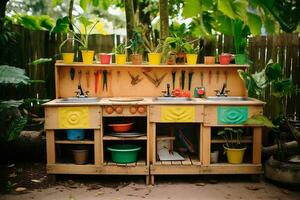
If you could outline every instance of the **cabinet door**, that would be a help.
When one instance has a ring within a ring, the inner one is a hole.
[[[67,107],[46,107],[45,110],[45,128],[48,129],[84,129],[82,128],[89,129],[95,129],[100,128],[101,119],[100,121],[101,114],[101,110],[100,107],[96,106],[69,106]]]
[[[202,122],[203,120],[203,106],[177,105],[172,106],[164,105],[156,105],[154,106],[150,106],[150,121],[153,122],[171,122],[169,123],[176,122]]]

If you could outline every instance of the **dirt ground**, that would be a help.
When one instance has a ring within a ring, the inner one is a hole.
[[[155,199],[162,200],[166,199],[181,200],[206,199],[204,200],[217,199],[249,199],[296,200],[300,200],[300,190],[290,190],[286,188],[279,187],[261,178],[256,182],[251,181],[251,177],[238,175],[228,176],[157,176],[155,185],[145,185],[145,176],[81,176],[61,175],[57,177],[57,181],[54,185],[50,185],[45,172],[45,164],[26,164],[16,164],[11,172],[11,181],[13,184],[11,192],[4,195],[0,195],[0,200],[30,200],[34,199],[41,200],[92,200],[97,199],[118,200]],[[26,188],[26,190],[19,192],[16,191],[17,188]]]

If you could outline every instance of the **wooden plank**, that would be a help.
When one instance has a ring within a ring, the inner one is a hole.
[[[55,149],[55,134],[54,130],[46,130],[46,141],[47,157],[47,164],[55,164],[56,160]]]
[[[225,143],[225,141],[221,139],[215,139],[211,140],[211,143],[216,143],[220,144]],[[252,143],[252,139],[243,139],[242,138],[241,143]],[[233,140],[229,140],[229,142],[235,142]]]
[[[146,166],[147,164],[145,160],[138,160],[136,163],[137,166]]]
[[[99,166],[100,165],[101,165],[103,161],[103,157],[102,155],[103,149],[101,147],[102,145],[100,144],[104,142],[102,141],[101,136],[101,130],[99,129],[95,129],[94,132],[94,157],[95,165]]]
[[[158,141],[171,140],[175,140],[175,136],[157,136],[156,140]]]
[[[146,138],[147,136],[146,147],[146,165],[149,166],[150,164],[151,159],[150,156],[151,153],[150,152],[151,145],[150,136],[150,122],[149,118],[150,114],[150,107],[148,106],[146,107],[147,111],[147,131]],[[149,184],[150,182],[149,176],[147,176],[146,181],[147,183],[145,184]]]
[[[94,141],[84,140],[80,141],[76,141],[62,140],[56,140],[55,143],[58,144],[94,144]]]
[[[171,161],[171,164],[174,165],[182,165],[182,162],[180,161]]]
[[[199,165],[197,166],[201,165],[201,161],[199,160],[200,159],[195,156],[190,156],[190,159],[192,163],[192,165]]]
[[[84,165],[66,164],[47,164],[47,173],[52,174],[97,174],[97,167],[94,165]]]
[[[201,146],[200,144],[201,152],[202,152],[201,155],[200,159],[205,166],[209,165],[210,164],[210,160],[211,144],[211,127],[202,126],[201,131],[202,129],[201,136]]]
[[[130,137],[126,138],[127,137],[121,137],[109,136],[105,135],[103,138],[103,140],[115,140],[119,141],[118,140],[122,141],[131,140],[147,140],[147,136],[134,137]]]
[[[149,122],[150,124],[150,132],[151,144],[152,142],[151,146],[151,150],[152,154],[151,153],[152,161],[151,159],[152,163],[156,163],[156,159],[157,161],[156,156],[157,149],[156,138],[156,123]]]
[[[182,156],[183,156],[185,160],[182,161],[182,164],[185,165],[192,165],[192,163],[188,155],[186,154],[182,154]]]
[[[252,162],[254,164],[260,164],[261,162],[261,156],[262,140],[262,128],[260,127],[256,127],[254,128],[253,129],[253,150],[252,155],[253,153]]]
[[[162,165],[172,165],[172,162],[170,161],[161,161]]]
[[[97,173],[100,174],[118,175],[149,175],[149,167],[145,166],[137,166],[129,167],[125,165],[125,166],[118,165],[114,166],[113,166],[107,165],[109,166],[103,166],[97,167]]]

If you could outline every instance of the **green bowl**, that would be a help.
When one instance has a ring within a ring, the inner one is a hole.
[[[112,161],[118,163],[132,163],[137,161],[137,157],[138,151],[142,148],[136,145],[125,144],[121,144],[119,145],[115,145],[107,148],[110,152],[111,150],[112,157]]]

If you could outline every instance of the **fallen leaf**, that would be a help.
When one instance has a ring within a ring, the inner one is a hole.
[[[41,181],[40,180],[32,179],[31,181],[36,183],[40,183]]]
[[[97,196],[103,195],[105,193],[103,192],[99,191],[101,192],[97,192],[96,195]]]
[[[9,168],[15,167],[15,164],[12,164],[8,165],[8,169]]]
[[[252,185],[248,185],[250,186],[245,186],[246,189],[256,191],[262,189],[263,187]]]
[[[199,186],[205,186],[207,184],[203,183],[197,183],[194,185]]]
[[[23,192],[27,190],[25,187],[18,187],[14,190],[17,192]]]
[[[17,176],[15,172],[14,172],[10,174],[9,173],[9,178],[15,178]]]

